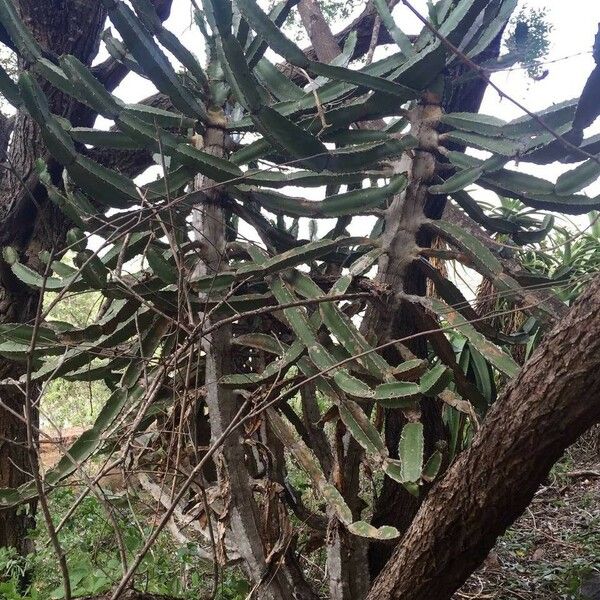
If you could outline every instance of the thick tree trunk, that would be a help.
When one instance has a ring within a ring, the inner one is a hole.
[[[34,166],[36,159],[47,160],[49,170],[57,185],[61,185],[61,166],[49,158],[35,122],[24,112],[19,112],[9,120],[3,118],[0,124],[0,158],[8,168],[0,170],[0,245],[11,245],[19,251],[22,260],[35,270],[40,267],[38,256],[40,251],[54,249],[60,253],[69,223],[62,212],[48,199],[44,188],[40,185]],[[99,49],[100,37],[106,18],[106,12],[101,2],[94,0],[16,0],[15,4],[23,20],[43,49],[52,55],[72,54],[87,65],[91,64]],[[22,443],[26,436],[24,423],[0,405],[0,487],[13,487],[29,480],[29,460]],[[5,263],[0,260],[0,323],[32,322],[38,298],[37,293],[17,280]],[[0,546],[13,546],[22,554],[31,550],[25,534],[34,524],[34,504],[26,511],[0,511]],[[70,120],[74,126],[92,127],[97,115],[92,110],[54,88],[43,79],[40,84],[47,97],[52,112]],[[110,152],[93,157],[106,164],[115,163],[114,154],[119,155],[120,165],[131,177],[149,165],[148,153],[124,158],[122,153]],[[115,61],[110,59],[94,68],[95,74],[105,82],[109,90],[114,89],[128,72]],[[0,386],[0,401],[18,414],[22,414],[23,393],[13,386]],[[0,379],[15,378],[23,373],[23,365],[3,361],[0,367]],[[153,0],[161,19],[166,19],[170,10],[171,0]],[[10,44],[6,31],[1,30],[0,41]],[[19,68],[26,69],[28,65],[21,63]],[[12,138],[7,150],[10,131]]]
[[[600,418],[600,277],[597,277],[565,318],[550,333],[490,412],[470,448],[464,452],[430,493],[388,564],[375,582],[368,597],[372,600],[444,600],[449,598],[483,560],[497,539],[528,505],[538,486],[565,449]]]
[[[3,243],[16,247],[23,259],[36,269],[38,252],[59,246],[67,228],[66,219],[46,197],[43,188],[39,187],[33,167],[36,159],[48,157],[37,126],[25,113],[18,113],[15,119],[12,140],[7,153],[8,170],[4,170],[0,184],[0,235]],[[56,54],[72,53],[88,65],[97,53],[100,33],[106,16],[100,2],[70,0],[66,2],[30,0],[21,0],[17,5],[23,18],[42,47]],[[24,446],[26,431],[24,422],[0,406],[0,487],[18,486],[30,479],[29,457]],[[37,304],[37,293],[17,280],[3,262],[0,266],[0,323],[13,322],[32,322]],[[12,546],[23,555],[33,550],[26,536],[27,530],[34,526],[34,502],[27,509],[0,511],[0,546]],[[81,124],[92,125],[92,115],[71,98],[65,96],[43,81],[42,86],[48,97],[51,111]],[[0,386],[0,400],[19,415],[23,414],[23,392],[13,386]],[[0,379],[21,376],[23,365],[3,361],[0,371]]]

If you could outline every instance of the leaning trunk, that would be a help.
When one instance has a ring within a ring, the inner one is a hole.
[[[471,447],[463,453],[429,495],[387,566],[376,581],[368,597],[372,600],[445,600],[452,595],[485,558],[497,539],[527,507],[539,485],[566,448],[600,419],[600,278],[597,277],[566,317],[552,331],[488,414]]]

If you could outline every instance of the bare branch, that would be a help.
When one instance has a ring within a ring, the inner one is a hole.
[[[351,33],[356,32],[357,36],[357,40],[353,54],[351,58],[353,60],[360,58],[366,54],[371,46],[375,22],[378,14],[372,2],[370,0],[363,11],[353,22],[336,34],[333,35],[338,48],[342,48],[346,40]],[[297,83],[304,83],[304,78],[300,70],[288,63],[283,63],[277,67],[288,77]],[[381,45],[394,42],[385,27],[380,27],[375,45]],[[317,52],[315,46],[310,46],[304,50],[307,57],[313,60],[318,58]],[[397,4],[397,0],[391,0],[390,8]]]
[[[298,8],[303,25],[307,33],[317,57],[320,62],[329,63],[340,54],[340,48],[330,28],[325,19],[320,6],[317,0],[300,0]]]

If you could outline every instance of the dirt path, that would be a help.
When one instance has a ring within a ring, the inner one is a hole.
[[[45,469],[51,468],[59,461],[63,454],[61,447],[69,447],[83,432],[85,428],[79,427],[66,428],[61,431],[59,436],[55,431],[49,431],[45,432],[50,436],[50,439],[43,437],[40,441],[40,457],[42,465]]]

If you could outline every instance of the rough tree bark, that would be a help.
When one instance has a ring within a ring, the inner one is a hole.
[[[411,174],[411,183],[407,191],[396,197],[386,213],[382,244],[386,251],[379,264],[377,280],[395,290],[410,294],[426,295],[426,276],[412,263],[411,250],[416,244],[425,248],[431,244],[431,236],[419,227],[425,217],[439,219],[443,213],[445,201],[442,197],[430,197],[426,191],[428,179],[432,177],[434,168],[431,142],[436,136],[430,127],[437,127],[442,108],[445,112],[478,111],[487,86],[483,80],[477,79],[460,84],[453,83],[468,69],[459,63],[448,75],[444,97],[435,100],[437,105],[427,105],[430,100],[424,100],[421,109],[413,112],[412,123],[413,134],[420,139],[422,151],[416,154],[415,160],[406,162],[398,168],[398,172],[405,170]],[[359,599],[366,595],[366,581],[379,573],[391,555],[393,546],[388,543],[372,542],[368,548],[368,562],[365,544],[337,528],[332,532],[328,546],[328,561],[331,597],[340,600],[346,598]],[[313,47],[306,51],[323,62],[329,62],[340,52],[339,48],[350,31],[357,31],[359,41],[355,50],[355,57],[363,55],[371,44],[376,12],[372,3],[368,2],[363,11],[353,23],[337,35],[333,34],[323,15],[318,0],[300,0],[298,7],[302,21]],[[408,493],[403,486],[385,476],[382,492],[376,500],[372,522],[375,526],[392,525],[403,532],[408,528],[418,509],[420,500]],[[414,334],[418,328],[415,321],[398,302],[391,306],[369,308],[362,330],[367,337],[376,331],[378,343]],[[426,450],[428,455],[434,451],[436,442],[445,436],[439,403],[425,398],[421,403],[422,417],[425,428]],[[392,457],[397,457],[399,438],[406,420],[401,410],[386,410],[385,431],[386,444]],[[352,482],[357,483],[362,452],[350,438],[344,466],[347,499],[351,504],[353,495]],[[497,58],[500,51],[500,33],[479,56],[482,61]],[[428,354],[426,338],[418,338],[411,343],[410,350],[422,358]],[[376,44],[392,42],[384,27],[380,27]],[[394,349],[390,349],[385,357],[393,363],[402,360]],[[379,122],[368,126],[382,127],[385,123]],[[392,0],[388,4],[392,9],[398,1]],[[344,570],[336,574],[335,568]],[[293,78],[294,72],[287,73]]]
[[[25,113],[18,113],[15,118],[12,141],[8,150],[0,184],[0,232],[3,244],[9,243],[18,249],[22,257],[35,268],[38,252],[58,247],[65,233],[67,224],[63,216],[45,196],[37,181],[34,169],[35,159],[48,157],[37,126]],[[56,54],[71,53],[88,65],[98,51],[99,37],[105,18],[105,11],[98,2],[71,0],[66,2],[29,0],[21,0],[17,5],[22,17],[44,49]],[[0,408],[0,487],[15,487],[29,480],[29,460],[24,444],[26,432],[24,423],[9,412]],[[37,302],[37,293],[17,280],[4,263],[0,263],[0,322],[28,322],[33,319]],[[26,511],[0,511],[0,546],[11,546],[24,555],[32,550],[25,534],[33,524],[34,504]],[[81,110],[81,105],[54,89],[46,83],[42,83],[53,112],[70,119],[79,125],[91,125],[89,112]],[[1,386],[0,400],[19,414],[23,414],[23,393],[13,386]],[[0,369],[0,379],[19,376],[22,372],[22,366],[4,360]],[[28,67],[21,63],[20,68]]]
[[[253,596],[265,600],[290,600],[297,598],[304,600],[314,600],[315,596],[303,581],[297,582],[285,564],[266,559],[268,551],[260,524],[259,508],[254,498],[251,479],[247,464],[243,432],[238,429],[227,437],[215,458],[218,476],[218,482],[226,497],[230,525],[246,570],[253,587]],[[206,358],[204,381],[211,437],[213,441],[220,437],[233,420],[241,405],[239,396],[218,383],[222,376],[231,373],[232,361],[231,326],[223,326],[216,331],[203,337],[203,347]],[[206,190],[206,201],[193,214],[193,223],[197,238],[202,246],[202,260],[197,267],[197,275],[212,275],[222,270],[226,255],[226,213],[223,207],[223,192],[219,186]],[[220,108],[210,112],[213,122],[207,127],[203,142],[203,150],[215,156],[224,157],[226,117]],[[194,185],[198,191],[214,183],[206,177],[198,176]],[[213,322],[213,317],[206,317],[207,326]]]
[[[469,449],[462,453],[425,501],[389,562],[375,582],[368,596],[368,600],[444,600],[449,598],[481,563],[499,536],[526,508],[539,485],[564,450],[589,428],[600,420],[600,277],[596,277],[568,314],[549,334],[491,410]]]
[[[407,191],[393,201],[385,217],[384,243],[389,247],[389,252],[381,259],[377,279],[395,290],[410,294],[425,295],[427,281],[424,273],[407,259],[407,249],[415,246],[429,247],[433,237],[418,227],[423,218],[440,219],[446,206],[445,197],[429,195],[426,191],[427,179],[433,176],[431,161],[435,153],[435,144],[430,145],[436,134],[431,128],[438,129],[439,125],[433,118],[433,111],[441,117],[441,112],[478,112],[487,87],[486,81],[475,79],[465,83],[454,83],[467,68],[458,63],[446,77],[443,97],[436,100],[439,106],[428,105],[432,98],[422,100],[421,115],[413,113],[412,132],[420,141],[420,149],[414,162],[405,167],[411,175],[411,183]],[[409,526],[428,490],[417,499],[391,478],[385,477],[382,491],[375,506],[372,522],[375,526],[393,525],[403,533]],[[387,307],[382,311],[373,311],[364,330],[380,332],[378,342],[409,336],[422,328],[400,303],[393,307]],[[424,399],[421,404],[427,454],[433,452],[437,441],[443,439],[445,434],[439,404],[434,400]],[[386,410],[386,444],[392,456],[396,456],[401,430],[406,421],[401,410]],[[392,554],[393,545],[375,542],[369,548],[369,562],[371,578],[377,576]],[[502,33],[499,33],[477,59],[484,61],[499,57]],[[426,338],[417,338],[410,346],[411,351],[422,357],[427,356]],[[455,146],[453,150],[465,150]],[[391,320],[388,314],[395,314]]]
[[[61,167],[48,156],[36,124],[25,112],[17,112],[16,116],[0,121],[0,158],[2,162],[0,174],[0,246],[11,245],[20,253],[22,261],[35,269],[41,267],[38,257],[40,251],[53,249],[60,253],[69,223],[63,214],[48,198],[34,168],[35,161],[40,158],[48,161],[48,169],[56,185],[61,186]],[[22,18],[48,56],[54,57],[70,53],[89,66],[98,52],[101,33],[107,18],[102,3],[95,0],[16,0],[15,4]],[[29,480],[29,460],[22,441],[26,439],[25,424],[0,406],[0,487],[15,487]],[[0,323],[33,321],[38,298],[36,292],[16,279],[6,264],[0,260]],[[0,511],[0,546],[12,546],[24,555],[32,550],[25,533],[34,525],[34,503],[28,509]],[[97,114],[71,97],[60,92],[45,81],[40,79],[40,84],[47,97],[51,111],[69,120],[73,126],[92,127]],[[128,71],[111,58],[93,68],[95,73],[111,91],[123,80]],[[22,415],[23,394],[15,386],[0,386],[0,402]],[[131,177],[148,167],[148,156],[134,156],[123,167]],[[0,366],[0,380],[21,376],[23,365],[4,360]],[[162,20],[168,17],[172,0],[152,0]],[[114,152],[94,157],[104,163],[111,164],[115,161]],[[0,42],[13,46],[5,30],[0,27]],[[20,60],[19,69],[27,69],[28,65]],[[10,133],[12,137],[7,149]]]

